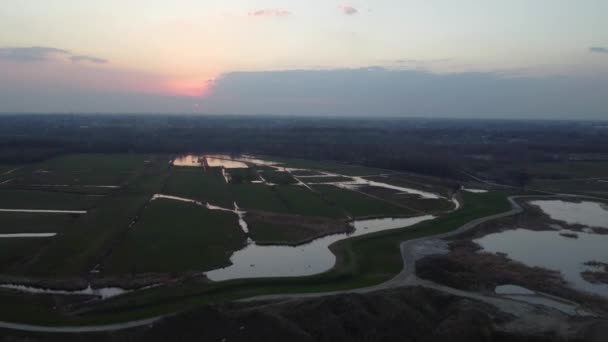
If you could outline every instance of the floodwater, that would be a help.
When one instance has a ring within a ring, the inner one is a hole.
[[[10,233],[8,234],[0,234],[0,238],[42,238],[53,237],[57,235],[57,233]]]
[[[248,168],[247,164],[246,164],[242,162],[227,158],[223,158],[206,156],[205,158],[208,166],[211,167],[222,167],[228,169],[244,168]]]
[[[578,232],[578,238],[575,239],[561,236],[559,231],[535,231],[520,228],[487,235],[475,241],[486,251],[495,253],[499,252],[507,254],[509,258],[523,263],[530,266],[535,266],[560,271],[564,279],[575,289],[608,297],[608,284],[593,284],[582,278],[581,272],[593,269],[583,263],[593,261],[608,263],[608,235],[604,235],[582,232]]]
[[[604,203],[588,201],[575,202],[559,200],[536,200],[529,203],[531,204],[540,207],[541,210],[555,220],[563,221],[569,224],[579,224],[591,227],[601,227],[608,228],[608,206]]]
[[[462,190],[467,192],[476,193],[486,193],[489,191],[487,190],[481,189],[477,189],[467,188],[463,187]]]
[[[76,290],[60,290],[13,284],[0,284],[0,288],[15,290],[17,291],[35,294],[44,294],[67,295],[87,295],[99,297],[102,299],[110,298],[130,292],[135,290],[128,290],[118,287],[114,287],[92,288],[90,284],[86,289]],[[136,290],[140,290],[146,289],[159,285],[150,285]]]
[[[368,180],[362,177],[356,177],[337,174],[329,173],[325,173],[325,176],[332,177],[347,177],[353,179],[350,181],[328,182],[314,183],[307,183],[315,185],[313,184],[333,185],[344,189],[353,190],[358,190],[360,187],[365,186],[377,187],[389,189],[397,191],[401,194],[410,194],[417,195],[423,199],[438,199],[443,198],[434,193],[419,190],[390,184],[381,182]]]
[[[198,167],[202,166],[202,157],[195,155],[186,155],[182,156],[179,156],[174,159],[172,163],[175,166]]]
[[[254,156],[246,155],[241,155],[241,156],[237,158],[237,160],[263,166],[272,166],[281,164],[282,163],[266,160],[260,159]]]
[[[417,217],[403,218],[389,218],[365,220],[360,220],[353,222],[354,232],[330,235],[315,240],[309,243],[297,246],[263,246],[255,244],[249,244],[245,248],[234,253],[231,258],[232,265],[224,268],[211,271],[206,273],[207,277],[214,281],[219,281],[244,278],[275,277],[289,277],[313,275],[327,271],[335,265],[335,255],[329,250],[329,246],[335,242],[348,238],[387,230],[408,227],[435,218],[432,214]]]
[[[0,209],[0,212],[7,212],[28,213],[37,213],[58,214],[85,214],[88,212],[85,210],[49,210],[29,209]]]
[[[116,185],[90,185],[70,184],[33,184],[29,186],[38,187],[74,187],[95,188],[116,189],[120,188],[120,186]]]

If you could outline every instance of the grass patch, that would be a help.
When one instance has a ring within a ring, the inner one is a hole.
[[[285,204],[289,213],[308,216],[315,216],[335,218],[343,217],[345,216],[343,210],[324,201],[320,195],[311,191],[305,187],[297,186],[276,186],[275,189],[279,197]]]
[[[190,198],[228,208],[232,208],[234,200],[231,191],[231,185],[226,183],[219,168],[209,168],[206,172],[203,168],[175,167],[171,169],[171,175],[163,189],[163,193],[176,196]]]
[[[271,212],[275,212],[284,213],[288,212],[286,205],[277,195],[277,194],[273,188],[262,184],[240,184],[232,186],[235,200],[240,207],[249,210],[253,209]]]
[[[49,238],[18,238],[4,239],[0,238],[0,270],[4,273],[10,273],[10,267],[16,262],[24,258],[27,258],[36,253],[39,248],[46,243],[47,243]]]
[[[30,190],[16,190],[4,189],[0,191],[0,208],[9,209],[46,209],[69,210],[84,210],[93,207],[100,198],[97,197],[78,194]]]
[[[343,189],[330,185],[314,185],[314,189],[321,193],[324,199],[343,209],[352,217],[380,216],[381,215],[389,216],[408,215],[415,214],[410,210],[396,206],[381,200],[375,199],[360,193],[354,191]]]
[[[64,230],[79,224],[81,217],[80,215],[64,214],[48,214],[16,213],[2,212],[0,215],[0,233],[28,233],[61,232]]]
[[[19,273],[37,276],[72,276],[86,273],[95,266],[112,246],[118,240],[128,231],[130,222],[138,216],[153,194],[160,191],[168,175],[168,164],[163,162],[152,162],[132,174],[126,186],[118,192],[100,198],[94,207],[89,210],[87,214],[79,217],[77,223],[65,228],[60,236],[54,239],[41,250],[39,256],[19,269]]]
[[[262,175],[267,182],[277,184],[284,185],[293,184],[297,183],[297,182],[291,174],[287,172],[281,171],[266,171],[262,173]]]
[[[327,183],[340,182],[344,182],[353,181],[353,179],[348,177],[345,177],[338,176],[334,177],[310,177],[300,178],[303,182],[308,183]]]
[[[22,184],[58,184],[81,185],[118,185],[127,181],[133,173],[136,173],[146,166],[145,160],[147,160],[149,156],[138,154],[77,154],[59,157],[34,165],[30,165],[27,172],[19,172],[23,176],[18,182]]]
[[[113,274],[157,272],[175,272],[202,271],[218,268],[229,264],[229,258],[233,251],[241,248],[245,242],[245,237],[238,225],[237,216],[230,212],[214,211],[192,204],[160,199],[152,202],[144,211],[140,220],[129,232],[125,240],[113,253],[104,268],[105,272]]]
[[[251,238],[256,242],[262,244],[274,244],[297,243],[309,239],[311,235],[310,231],[291,225],[285,225],[266,223],[250,223],[249,225]]]

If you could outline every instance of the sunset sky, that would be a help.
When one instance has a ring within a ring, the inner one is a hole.
[[[108,112],[309,115],[572,118],[608,119],[608,0],[384,0],[343,2],[327,0],[286,1],[242,0],[87,0],[0,0],[0,112]]]

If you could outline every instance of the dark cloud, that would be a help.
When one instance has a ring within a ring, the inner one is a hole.
[[[608,54],[608,48],[604,47],[590,47],[589,51],[593,53],[597,53]]]
[[[444,58],[440,59],[398,59],[393,61],[393,63],[398,64],[425,64],[444,63],[449,62],[452,60],[449,58]]]
[[[209,113],[223,113],[293,115],[394,116],[463,117],[498,118],[512,118],[516,117],[547,118],[605,117],[608,110],[608,98],[604,95],[608,85],[608,75],[599,75],[592,77],[537,77],[508,74],[502,72],[469,72],[438,74],[422,70],[392,70],[379,67],[368,67],[357,69],[306,70],[226,73],[215,82],[211,95],[205,99],[203,108]]]
[[[261,9],[249,13],[250,16],[261,17],[286,17],[291,15],[292,14],[290,11],[282,9]]]
[[[348,5],[342,5],[344,6],[340,6],[341,11],[346,15],[354,15],[358,13],[358,11],[355,7]]]
[[[37,62],[55,61],[62,57],[67,58],[73,62],[87,62],[101,64],[109,63],[104,59],[92,56],[76,55],[67,50],[49,47],[42,47],[36,46],[34,47],[8,47],[0,48],[0,60],[4,60],[16,62],[22,62],[26,63]]]
[[[100,58],[88,56],[80,55],[74,55],[69,58],[73,62],[87,62],[99,64],[104,64],[108,63],[108,60]]]
[[[61,49],[46,47],[7,47],[3,48],[0,48],[0,59],[5,60],[20,62],[37,62],[46,61],[54,59],[58,55],[67,55],[70,53],[66,50]]]

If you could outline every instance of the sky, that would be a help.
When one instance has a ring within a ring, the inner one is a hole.
[[[608,0],[389,0],[360,1],[304,0],[280,1],[258,0],[86,0],[0,0],[0,112],[169,113],[301,115],[320,116],[355,116],[608,119]]]

